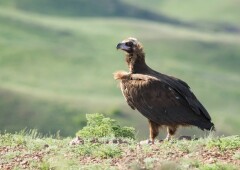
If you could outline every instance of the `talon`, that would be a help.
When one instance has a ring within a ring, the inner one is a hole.
[[[170,141],[171,139],[172,138],[168,136],[163,140],[166,141]]]
[[[148,140],[140,141],[140,145],[147,145],[145,144],[150,145],[154,144],[154,141],[153,141],[149,139]]]
[[[151,144],[149,145],[154,144],[154,140],[148,140],[148,144]]]

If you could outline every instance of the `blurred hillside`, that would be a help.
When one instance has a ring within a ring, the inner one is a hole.
[[[240,134],[240,107],[239,103],[240,97],[240,66],[240,24],[238,20],[240,16],[239,6],[240,1],[234,0],[193,1],[188,0],[181,3],[176,0],[149,1],[137,0],[132,1],[118,0],[98,0],[98,4],[92,0],[9,0],[0,2],[0,88],[0,130],[16,131],[25,128],[36,128],[45,133],[56,133],[59,129],[62,135],[72,135],[85,124],[85,113],[99,112],[109,114],[124,125],[135,126],[139,131],[139,138],[147,136],[147,120],[137,112],[129,109],[121,93],[112,77],[112,73],[117,70],[127,69],[122,52],[115,50],[116,43],[130,36],[137,37],[144,45],[147,56],[147,63],[153,68],[164,73],[176,76],[186,81],[191,86],[192,90],[209,111],[220,134]],[[200,131],[193,128],[190,133],[199,133]]]

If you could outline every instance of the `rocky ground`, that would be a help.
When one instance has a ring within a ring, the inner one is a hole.
[[[153,145],[140,145],[136,140],[122,139],[110,139],[106,138],[84,139],[78,138],[74,139],[68,138],[60,139],[52,137],[48,137],[46,138],[23,134],[10,134],[6,133],[1,135],[0,142],[0,169],[240,169],[240,136],[236,136],[217,138],[207,138],[195,140],[183,140],[161,141],[157,142]]]

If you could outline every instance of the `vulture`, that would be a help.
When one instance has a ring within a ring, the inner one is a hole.
[[[129,38],[118,43],[116,48],[125,51],[126,55],[126,62],[130,72],[120,71],[114,72],[114,79],[120,81],[120,87],[123,95],[127,103],[132,109],[137,110],[148,119],[149,125],[149,132],[150,134],[147,143],[152,144],[159,133],[159,129],[162,127],[167,127],[167,135],[166,140],[171,140],[179,126],[196,126],[202,130],[215,130],[214,125],[211,121],[211,118],[208,112],[192,92],[188,84],[180,79],[160,73],[150,68],[145,61],[145,54],[143,50],[143,47],[139,41],[135,38]]]

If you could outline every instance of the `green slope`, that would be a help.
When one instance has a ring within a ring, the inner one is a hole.
[[[206,22],[221,23],[237,25],[239,27],[240,25],[239,20],[240,12],[239,8],[240,2],[239,0],[213,0],[209,1],[199,0],[187,0],[183,1],[175,0],[160,0],[162,1],[155,0],[151,0],[147,1],[143,0],[131,0],[133,1],[122,0],[125,2],[139,7],[153,11],[156,13],[160,13],[160,14],[164,13],[170,17],[191,21]]]
[[[44,132],[49,131],[53,132],[64,127],[75,126],[65,131],[63,135],[73,135],[77,126],[82,126],[83,113],[96,112],[115,113],[124,112],[118,118],[124,124],[133,124],[141,131],[147,132],[147,122],[136,112],[130,111],[112,77],[112,73],[117,70],[127,69],[124,62],[123,53],[115,50],[115,45],[124,38],[130,36],[138,37],[144,44],[147,55],[147,61],[152,68],[176,76],[186,81],[209,111],[212,116],[218,130],[223,133],[232,134],[239,133],[239,112],[240,80],[239,76],[240,52],[239,46],[240,42],[239,34],[203,32],[185,28],[177,28],[173,26],[141,20],[137,20],[121,18],[68,18],[56,17],[31,13],[8,8],[0,8],[0,31],[1,37],[0,44],[1,48],[0,57],[0,86],[3,94],[0,103],[2,103],[0,112],[1,120],[7,119],[8,116],[16,117],[21,126],[10,126],[18,121],[9,119],[13,122],[1,121],[1,129],[15,130],[23,127],[38,128]],[[43,124],[32,123],[34,119],[45,121],[51,119],[54,129]],[[13,100],[7,100],[8,96],[12,96]],[[78,114],[82,116],[76,118]],[[21,117],[13,115],[22,115]],[[41,119],[43,115],[47,116]]]
[[[94,0],[44,0],[40,1],[36,0],[9,0],[7,1],[1,1],[0,5],[10,8],[15,9],[38,13],[45,15],[76,17],[97,17],[101,16],[108,17],[122,17],[142,19],[165,23],[181,27],[189,27],[193,29],[218,31],[231,32],[240,32],[240,26],[238,20],[240,13],[238,9],[239,3],[237,0],[232,0],[228,1],[224,0],[219,1],[215,0],[210,2],[197,0],[193,1],[188,0],[183,2],[175,0],[165,1],[167,0],[158,1],[154,0],[146,1],[141,0],[139,1],[135,0],[131,1],[121,0],[98,0],[98,3]]]

